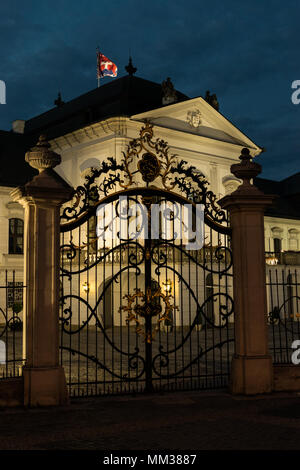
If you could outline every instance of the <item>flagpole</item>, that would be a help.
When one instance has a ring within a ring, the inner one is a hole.
[[[100,85],[100,76],[99,72],[101,65],[99,62],[99,68],[98,65],[98,61],[100,61],[99,52],[99,45],[96,49],[97,61],[97,85],[99,89]]]

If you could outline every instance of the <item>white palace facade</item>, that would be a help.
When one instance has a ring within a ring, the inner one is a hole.
[[[190,99],[173,88],[169,81],[162,86],[134,76],[131,68],[127,75],[66,103],[59,97],[54,108],[28,121],[15,121],[10,132],[0,130],[0,284],[17,283],[21,287],[23,280],[23,208],[11,200],[10,193],[14,187],[25,183],[36,174],[24,161],[25,151],[34,145],[41,134],[45,134],[53,150],[61,155],[61,164],[54,169],[65,181],[75,188],[83,183],[91,168],[96,168],[110,156],[120,162],[129,142],[138,136],[142,125],[147,120],[153,125],[154,137],[168,141],[171,154],[175,154],[178,161],[183,160],[203,174],[218,199],[235,190],[240,183],[230,172],[231,165],[238,162],[243,147],[247,147],[253,157],[258,156],[263,150],[220,113],[216,99],[209,96]],[[265,216],[265,239],[266,261],[271,269],[282,269],[300,274],[300,173],[280,182],[257,178],[255,183],[261,190],[278,196],[273,208],[269,209]],[[15,302],[22,304],[22,288],[7,291],[7,306],[10,310]],[[2,295],[0,304],[6,303]]]

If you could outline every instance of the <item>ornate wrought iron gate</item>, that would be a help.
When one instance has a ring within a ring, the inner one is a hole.
[[[100,169],[91,169],[84,185],[76,189],[73,202],[63,209],[61,231],[61,362],[65,369],[71,394],[78,395],[137,392],[143,391],[226,387],[230,369],[230,361],[234,346],[230,230],[227,226],[226,214],[215,203],[215,196],[208,188],[204,176],[194,168],[170,155],[168,145],[162,140],[153,140],[153,128],[147,122],[140,132],[140,137],[130,142],[126,153],[119,164],[112,157],[102,164]],[[205,241],[195,248],[195,229],[202,209],[204,213],[204,223],[199,227]],[[186,219],[187,203],[191,208]]]

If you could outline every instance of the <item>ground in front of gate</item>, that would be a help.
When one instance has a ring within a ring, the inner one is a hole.
[[[28,410],[20,409],[0,409],[0,450],[26,449],[33,450],[73,450],[77,449],[114,450],[180,450],[191,449],[195,450],[228,449],[299,449],[300,435],[300,394],[276,394],[252,398],[234,397],[223,391],[216,392],[188,392],[116,397],[103,397],[73,400],[70,405],[58,408],[48,408]]]

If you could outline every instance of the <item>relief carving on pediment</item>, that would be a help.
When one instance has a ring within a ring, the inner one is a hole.
[[[201,113],[198,108],[187,112],[187,119],[186,119],[188,123],[191,127],[196,129],[199,128],[202,123],[201,117]]]

